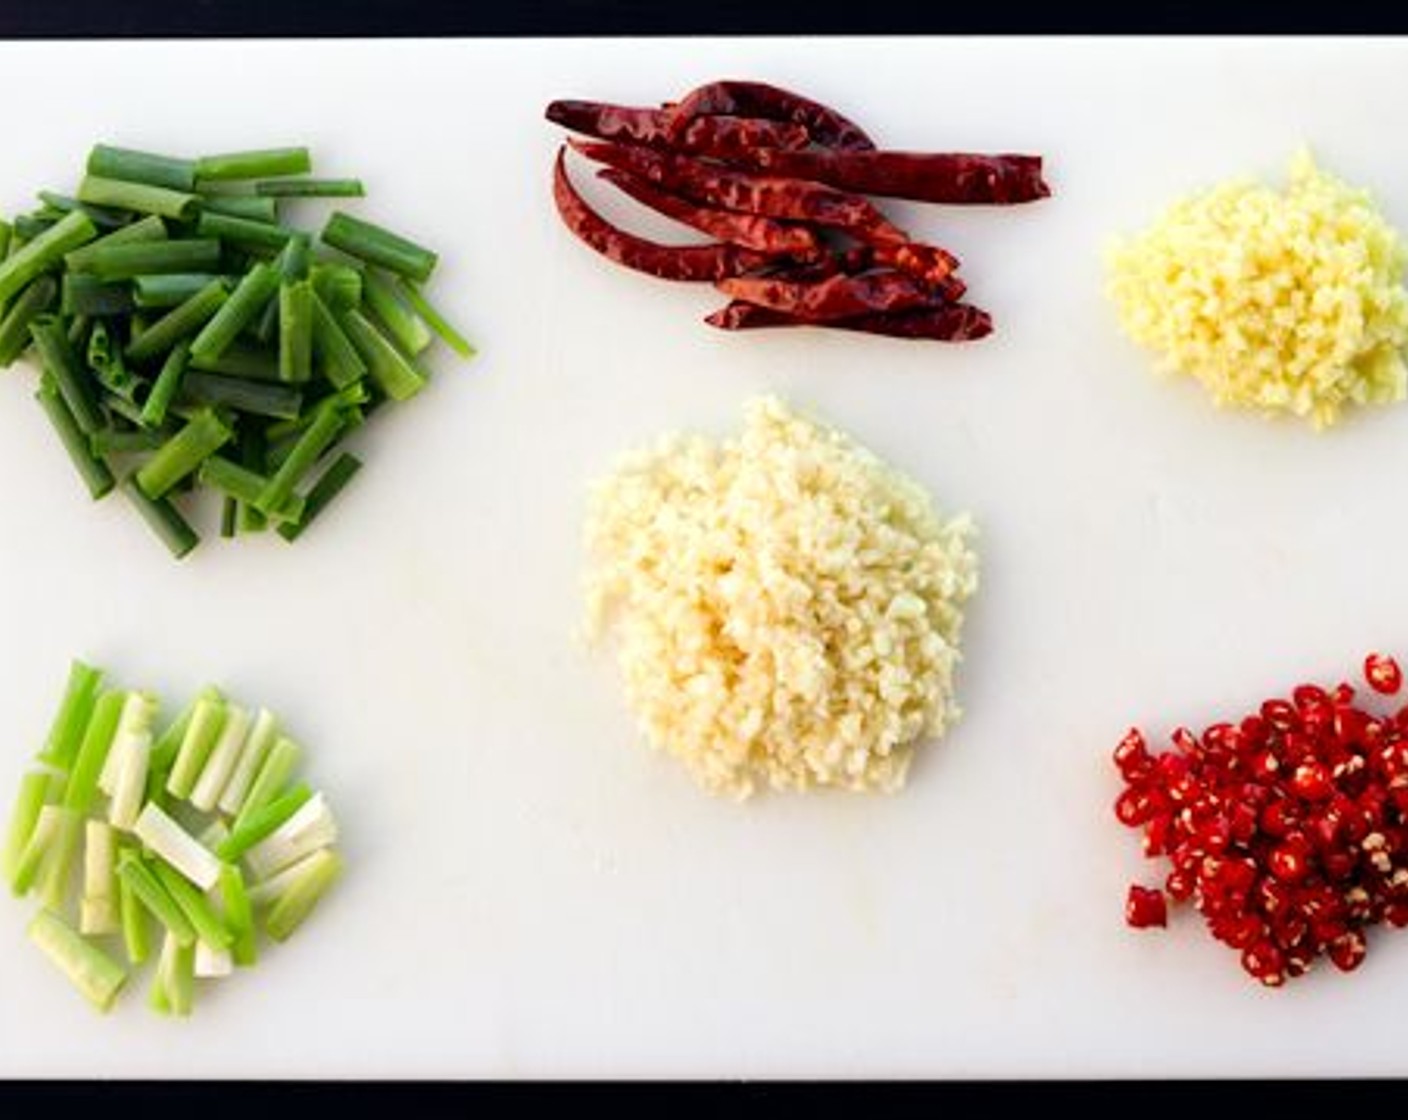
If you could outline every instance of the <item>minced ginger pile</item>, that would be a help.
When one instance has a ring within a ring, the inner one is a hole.
[[[1162,352],[1161,370],[1188,373],[1202,381],[1217,403],[1293,413],[1321,429],[1335,422],[1346,404],[1386,404],[1405,396],[1405,369],[1400,350],[1408,336],[1408,298],[1401,284],[1408,255],[1399,236],[1374,206],[1371,196],[1318,169],[1307,151],[1294,156],[1285,193],[1243,178],[1175,202],[1141,235],[1115,244],[1108,255],[1109,290],[1126,333],[1136,342]]]
[[[677,435],[629,456],[593,493],[587,528],[589,637],[615,629],[628,701],[651,744],[680,758],[706,790],[744,798],[761,783],[776,789],[842,788],[893,791],[902,786],[916,740],[944,732],[961,714],[952,689],[964,604],[977,588],[977,558],[970,544],[975,531],[966,514],[941,521],[924,490],[834,429],[803,419],[774,397],[749,402],[743,436],[721,443]]]

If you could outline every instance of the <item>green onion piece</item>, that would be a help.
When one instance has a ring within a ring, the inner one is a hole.
[[[109,821],[115,827],[127,830],[132,829],[144,800],[150,763],[151,747],[151,735],[148,729],[123,741],[119,733],[120,753],[116,745],[110,757],[117,757],[119,761],[114,779],[109,810]]]
[[[351,453],[343,452],[326,470],[306,495],[306,503],[303,515],[297,522],[280,524],[276,531],[288,542],[296,540],[328,505],[333,501],[361,467],[361,461]]]
[[[307,147],[287,147],[227,153],[203,157],[195,160],[196,181],[256,180],[278,176],[301,175],[311,172],[311,157]]]
[[[41,903],[50,910],[60,911],[64,908],[69,892],[75,861],[82,842],[84,819],[82,814],[67,808],[57,808],[57,831],[47,852],[39,874],[38,887]]]
[[[183,339],[175,345],[168,354],[141,410],[141,422],[151,428],[159,428],[165,421],[168,408],[179,390],[186,372],[189,359],[190,347],[189,339]]]
[[[201,405],[227,406],[240,412],[278,418],[294,418],[300,414],[303,397],[302,391],[292,386],[209,373],[194,370],[187,374],[182,384],[183,398]]]
[[[84,203],[76,199],[50,191],[41,190],[37,195],[45,203],[44,212],[57,217],[73,211],[83,211],[99,228],[114,229],[121,228],[130,223],[133,216],[130,212]]]
[[[95,401],[88,377],[67,337],[60,319],[51,315],[43,315],[31,322],[30,331],[45,371],[52,379],[80,430],[89,436],[103,426],[103,419]]]
[[[300,782],[288,791],[251,814],[244,824],[237,826],[216,850],[217,857],[228,863],[233,863],[283,825],[313,797],[312,791],[306,783]]]
[[[227,278],[223,278],[211,273],[167,273],[136,276],[132,278],[132,292],[135,306],[145,308],[168,308],[177,306],[215,280],[224,279],[227,284],[233,283]]]
[[[262,347],[270,347],[274,345],[279,327],[279,299],[270,299],[254,323],[246,327],[245,334],[250,335]]]
[[[330,310],[319,296],[315,288],[311,297],[313,355],[317,361],[319,373],[336,388],[341,389],[356,383],[366,375],[367,367]]]
[[[192,1012],[194,998],[194,967],[196,948],[195,942],[183,946],[173,935],[168,934],[159,957],[149,1002],[151,1008],[159,1012],[184,1017]]]
[[[98,695],[71,772],[63,803],[65,807],[80,814],[88,814],[98,791],[99,779],[115,737],[127,696],[123,689],[107,689]]]
[[[218,948],[227,948],[233,940],[231,933],[215,913],[206,897],[175,869],[160,859],[152,861],[152,869],[168,894],[181,910],[196,933],[198,938]]]
[[[83,433],[52,381],[45,377],[34,395],[46,414],[93,500],[100,499],[112,491],[115,485],[114,477],[102,457],[94,451],[89,441],[90,437]]]
[[[28,936],[68,978],[81,994],[97,1009],[104,1012],[109,1010],[126,980],[127,972],[120,963],[97,946],[86,940],[55,914],[43,910],[30,922]]]
[[[64,255],[97,237],[97,228],[89,217],[80,211],[73,211],[50,228],[30,240],[0,263],[0,306],[5,303],[40,274],[59,264]]]
[[[340,876],[343,866],[341,858],[334,849],[324,848],[309,855],[292,869],[297,871],[274,901],[265,918],[265,931],[276,941],[285,942],[309,915],[326,892]]]
[[[393,400],[401,401],[412,397],[423,388],[428,379],[374,325],[356,310],[348,310],[341,316],[341,326],[367,366],[373,380]]]
[[[131,310],[134,304],[130,287],[124,283],[105,283],[93,274],[69,272],[62,277],[61,313],[65,315],[113,316],[123,314]]]
[[[14,223],[14,235],[26,243],[34,240],[57,225],[59,218],[57,213],[49,214],[37,213],[16,216]]]
[[[118,208],[180,220],[189,220],[197,212],[198,200],[194,194],[149,184],[109,178],[87,174],[80,182],[77,193],[78,201]]]
[[[57,839],[65,810],[59,805],[47,803],[41,806],[34,826],[24,847],[20,852],[10,879],[11,892],[17,897],[27,895],[33,888],[49,854]]]
[[[321,412],[310,426],[300,437],[287,458],[270,479],[265,488],[254,502],[255,507],[269,517],[284,505],[298,484],[343,430],[344,420],[340,410],[330,409]]]
[[[278,717],[269,709],[260,707],[245,745],[244,751],[219,800],[219,810],[233,817],[240,812],[257,773],[264,763],[278,736],[280,725]],[[302,499],[297,499],[301,508]],[[262,486],[262,479],[257,484]]]
[[[85,170],[90,174],[102,177],[140,183],[188,192],[195,186],[195,161],[100,144],[91,148]]]
[[[148,429],[121,430],[112,428],[100,431],[89,438],[90,449],[94,455],[100,456],[149,452],[159,448],[173,432],[165,429]]]
[[[220,861],[164,811],[149,802],[141,811],[133,831],[151,852],[163,859],[203,890],[207,890],[218,881]]]
[[[86,351],[87,342],[93,323],[92,319],[85,315],[77,315],[72,318],[65,333],[70,345],[77,354]]]
[[[352,216],[342,211],[334,211],[325,225],[321,235],[324,243],[361,260],[418,281],[428,280],[437,263],[437,254],[385,228]]]
[[[267,428],[263,425],[245,425],[241,433],[239,452],[240,465],[262,476],[267,469]],[[260,532],[267,527],[267,519],[248,502],[241,501],[239,515],[239,532]]]
[[[475,356],[476,351],[473,345],[459,332],[448,321],[426,298],[418,285],[399,277],[398,282],[406,298],[417,313],[441,339],[463,358],[467,360]]]
[[[273,197],[363,197],[365,192],[361,179],[349,178],[287,178],[256,182],[253,187],[257,195]]]
[[[16,889],[16,878],[21,859],[35,832],[41,811],[45,807],[48,796],[50,775],[42,771],[31,771],[23,777],[10,817],[5,846],[0,856],[0,871],[15,894],[25,893]]]
[[[145,361],[166,353],[182,340],[196,334],[216,314],[229,298],[229,292],[223,280],[217,278],[135,337],[126,350],[127,358],[135,362]]]
[[[320,262],[310,268],[310,277],[314,284],[315,292],[330,311],[338,312],[361,306],[363,298],[363,275],[361,270],[348,264]]]
[[[256,776],[246,797],[244,805],[232,824],[232,833],[238,831],[247,824],[253,815],[277,797],[297,766],[301,753],[300,749],[294,741],[286,736],[280,736],[270,751],[268,757]]]
[[[50,275],[41,275],[28,284],[0,319],[0,368],[7,368],[21,355],[31,342],[30,325],[51,307],[58,292],[58,285]]]
[[[68,271],[83,272],[91,270],[93,259],[98,252],[120,245],[165,240],[168,236],[166,226],[162,218],[156,215],[148,215],[130,224],[119,228],[65,254],[63,261]]]
[[[8,254],[11,240],[13,233],[13,225],[0,219],[0,260],[3,260]]]
[[[267,836],[249,848],[243,856],[246,865],[259,880],[266,879],[295,864],[319,849],[331,846],[337,841],[338,831],[336,821],[322,794],[316,794],[299,805],[292,815]]]
[[[244,326],[256,317],[276,291],[279,284],[279,273],[271,265],[260,263],[250,270],[241,280],[225,303],[195,338],[192,345],[192,355],[200,361],[218,358],[236,337]]]
[[[313,290],[310,282],[306,280],[281,283],[279,293],[279,315],[280,333],[279,337],[280,373],[282,379],[289,382],[305,382],[311,377],[313,318],[312,302]]]
[[[307,234],[300,233],[290,239],[281,251],[275,263],[283,280],[288,281],[307,279],[310,271],[311,239]]]
[[[120,853],[118,861],[118,875],[120,880],[125,882],[143,905],[180,944],[193,944],[196,936],[194,928],[184,913],[162,885],[143,858],[130,848]]]
[[[83,879],[83,891],[80,903],[80,932],[86,935],[102,935],[120,932],[118,889],[116,884],[117,833],[113,827],[102,821],[88,820],[85,824]]]
[[[140,276],[214,271],[219,267],[221,256],[220,242],[212,238],[181,239],[141,241],[99,247],[92,253],[87,270],[103,280],[127,280]]]
[[[279,381],[277,357],[272,352],[237,341],[232,344],[217,358],[201,358],[193,355],[191,362],[193,368],[201,371],[248,379],[275,382]]]
[[[159,801],[165,795],[165,786],[196,713],[203,701],[223,701],[220,691],[212,686],[206,686],[182,711],[173,723],[162,732],[153,745],[149,767],[147,800]]]
[[[297,236],[299,231],[283,225],[263,222],[213,212],[206,210],[201,215],[197,224],[197,231],[201,236],[217,238],[229,244],[247,247],[280,250],[291,237]]]
[[[264,476],[216,454],[204,462],[198,475],[198,482],[212,486],[238,501],[252,505],[270,481]],[[272,515],[276,520],[297,522],[302,515],[305,507],[305,500],[300,496],[293,493]]]
[[[223,728],[226,716],[226,701],[212,690],[212,695],[202,695],[195,703],[190,713],[171,768],[166,788],[171,795],[183,799],[188,798]]]
[[[139,965],[147,961],[150,951],[150,938],[145,908],[127,878],[119,875],[117,880],[122,931],[125,948],[129,962],[133,965]]]
[[[217,213],[267,224],[274,224],[278,222],[276,199],[263,197],[203,194],[199,197],[203,211]]]
[[[152,499],[160,499],[178,482],[198,469],[201,463],[233,437],[234,429],[213,410],[206,407],[200,411],[138,470],[135,477],[142,492]]]
[[[121,481],[121,489],[174,558],[181,559],[199,544],[199,536],[170,501],[163,499],[152,499],[145,494],[133,475],[129,475]]]
[[[243,876],[238,867],[228,863],[222,866],[219,886],[224,907],[225,924],[234,936],[231,952],[234,963],[239,966],[248,967],[256,963],[258,954],[252,908],[245,886]]]
[[[38,756],[38,761],[65,771],[70,770],[79,752],[85,730],[92,716],[103,676],[102,670],[90,666],[77,658],[71,661],[65,689],[47,736],[45,744]]]
[[[98,782],[99,790],[111,797],[115,795],[120,773],[127,764],[127,752],[139,745],[145,750],[151,748],[152,728],[160,706],[158,698],[153,693],[143,690],[129,690]]]
[[[253,722],[249,710],[230,702],[225,709],[225,719],[219,735],[208,756],[189,798],[191,805],[207,813],[214,809],[239,759]]]
[[[105,322],[100,319],[92,324],[86,346],[87,366],[107,393],[131,405],[141,384],[133,373],[127,369],[121,349],[116,345]]]
[[[431,332],[411,306],[401,286],[377,270],[369,269],[364,279],[364,289],[367,304],[380,322],[402,350],[413,356],[425,350],[432,340]]]

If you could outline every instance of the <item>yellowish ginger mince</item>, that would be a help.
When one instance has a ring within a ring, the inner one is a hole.
[[[861,791],[895,791],[903,785],[916,741],[943,733],[961,714],[952,692],[964,606],[977,587],[974,527],[968,515],[941,520],[923,489],[838,431],[799,416],[769,396],[748,402],[743,436],[720,443],[696,436],[672,436],[625,457],[613,475],[594,487],[587,525],[589,637],[615,632],[626,695],[650,744],[681,759],[701,785],[715,793],[747,798],[760,783],[780,790],[832,786]]]
[[[1408,335],[1408,300],[1401,283],[1408,258],[1402,240],[1377,209],[1369,195],[1318,169],[1307,151],[1293,158],[1285,192],[1242,178],[1175,202],[1141,235],[1114,244],[1108,254],[1109,286],[1124,330],[1134,341],[1161,352],[1160,370],[1190,374],[1202,382],[1218,404],[1288,412],[1321,428],[1336,422],[1346,404],[1386,404],[1404,399],[1406,369],[1400,352]]]

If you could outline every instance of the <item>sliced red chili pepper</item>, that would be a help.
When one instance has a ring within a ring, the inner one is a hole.
[[[839,274],[817,281],[755,276],[725,278],[716,284],[719,290],[733,298],[812,321],[840,319],[875,312],[891,312],[944,305],[942,298],[904,273],[896,271],[876,271],[857,276]]]
[[[598,175],[653,210],[720,240],[762,252],[809,258],[816,258],[822,252],[817,238],[808,228],[792,226],[764,217],[704,207],[655,186],[648,181],[624,171],[609,167],[599,170]]]
[[[876,145],[859,126],[828,106],[793,92],[765,83],[735,80],[721,80],[698,87],[668,109],[677,129],[683,129],[687,123],[702,116],[729,115],[795,122],[804,125],[815,142],[826,147],[847,150],[873,150]]]
[[[974,306],[961,303],[894,313],[874,313],[848,318],[819,322],[741,301],[734,301],[704,319],[707,324],[727,330],[740,330],[774,327],[821,326],[905,338],[959,342],[979,339],[991,333],[992,323],[988,313]]]
[[[861,193],[904,198],[922,202],[968,204],[1011,204],[1037,200],[1051,195],[1042,175],[1042,157],[1016,154],[987,155],[967,153],[918,153],[891,151],[785,151],[758,147],[749,149],[732,159],[770,174],[794,176]]]
[[[643,109],[628,105],[612,105],[602,101],[554,101],[547,106],[547,119],[565,128],[604,140],[619,140],[648,147],[714,157],[718,159],[744,159],[757,149],[792,151],[806,147],[811,141],[805,126],[781,121],[754,120],[746,117],[697,117],[683,127],[671,127],[672,118],[666,109]]]
[[[766,262],[767,255],[726,243],[700,246],[666,246],[646,240],[612,225],[591,209],[574,188],[567,173],[564,148],[559,150],[554,171],[554,200],[567,227],[578,237],[600,253],[627,267],[665,279],[713,281],[746,272]]]

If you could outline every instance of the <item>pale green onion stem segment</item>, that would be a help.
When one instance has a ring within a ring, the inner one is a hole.
[[[10,817],[3,857],[0,861],[0,868],[13,892],[20,860],[34,833],[42,810],[47,802],[50,785],[50,775],[42,771],[32,771],[23,776]]]
[[[265,879],[294,864],[321,848],[328,847],[336,842],[338,835],[336,821],[323,796],[318,793],[300,804],[292,814],[269,835],[249,848],[244,854],[245,864],[258,879]]]
[[[232,935],[215,913],[208,899],[183,876],[163,861],[158,860],[153,863],[153,870],[161,884],[185,916],[199,939],[217,948],[227,948],[233,940]]]
[[[133,831],[152,853],[164,860],[203,890],[209,889],[218,881],[220,861],[169,815],[158,806],[149,802],[141,811]]]
[[[37,819],[17,860],[10,882],[12,894],[19,898],[26,895],[34,888],[47,859],[56,843],[65,811],[61,806],[47,803],[41,806]]]
[[[196,937],[195,930],[183,912],[141,857],[128,848],[118,856],[118,875],[144,907],[181,944],[193,944]]]
[[[45,745],[38,757],[38,761],[65,771],[69,770],[77,757],[84,733],[94,709],[103,677],[102,671],[75,658],[71,663],[64,692],[45,741]]]
[[[109,1010],[127,978],[126,969],[102,949],[88,941],[52,912],[42,911],[29,923],[28,936],[68,978],[81,994],[97,1009],[104,1012]]]
[[[213,686],[207,685],[180,713],[174,722],[167,727],[156,740],[153,746],[149,769],[147,800],[159,802],[165,793],[165,785],[196,712],[203,701],[224,701],[220,691]]]
[[[219,810],[232,817],[239,814],[256,776],[264,764],[279,735],[280,725],[278,717],[267,708],[260,708],[248,736],[244,750],[219,800]]]
[[[86,935],[105,935],[120,932],[120,906],[116,872],[117,848],[117,831],[105,822],[90,819],[85,824],[83,890],[80,902],[80,932]]]
[[[84,817],[73,809],[57,809],[57,831],[48,850],[44,855],[37,886],[42,904],[53,911],[62,910],[69,893],[72,875],[83,841]]]
[[[252,717],[246,708],[235,704],[226,704],[224,723],[188,799],[195,808],[207,812],[213,810],[238,762],[252,724]]]
[[[243,875],[236,865],[228,863],[221,867],[220,891],[223,904],[225,923],[233,936],[231,954],[235,964],[244,967],[251,966],[257,962],[258,953],[252,905],[245,886]]]
[[[458,331],[449,322],[426,298],[417,285],[402,278],[400,284],[410,305],[440,338],[465,360],[475,356],[476,351],[472,344]]]
[[[368,305],[400,348],[413,357],[431,345],[432,333],[413,308],[400,285],[376,269],[368,269],[364,278],[364,290]]]
[[[339,854],[331,848],[322,848],[305,858],[302,862],[287,870],[292,874],[279,894],[275,896],[264,920],[265,932],[276,941],[285,941],[311,913],[320,899],[340,876],[343,869],[343,862]]]
[[[68,782],[64,798],[64,806],[80,814],[89,814],[98,791],[98,783],[108,754],[111,748],[126,699],[126,691],[118,689],[111,689],[101,692],[96,701]]]
[[[237,825],[216,850],[216,855],[225,862],[232,862],[245,855],[247,851],[271,835],[293,817],[314,795],[306,783],[299,783],[287,792],[252,813],[243,824]]]
[[[156,1012],[184,1017],[191,1013],[194,997],[194,971],[196,947],[195,942],[183,944],[168,932],[159,959],[148,1004]]]
[[[189,719],[167,781],[166,790],[174,797],[185,799],[189,797],[210,753],[219,737],[226,718],[226,702],[218,695],[200,697],[196,702]]]
[[[118,884],[123,942],[129,962],[134,965],[142,964],[148,959],[150,952],[150,933],[146,909],[128,879],[118,875]]]
[[[277,797],[296,768],[301,756],[301,750],[293,740],[286,736],[280,736],[276,741],[263,765],[256,776],[243,805],[232,826],[232,833],[247,825],[255,813]]]

